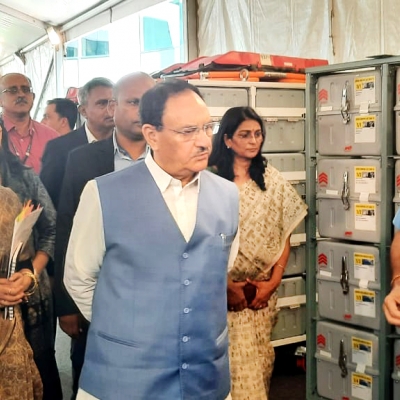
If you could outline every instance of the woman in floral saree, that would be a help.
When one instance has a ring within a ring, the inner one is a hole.
[[[305,216],[307,207],[289,182],[262,157],[261,150],[265,137],[263,121],[251,107],[235,107],[228,110],[223,117],[218,132],[214,138],[213,149],[209,162],[210,167],[219,175],[237,184],[239,190],[240,202],[239,233],[240,237],[239,252],[233,267],[228,273],[228,320],[230,347],[231,391],[233,400],[267,400],[274,361],[274,351],[270,342],[271,334],[276,318],[277,288],[281,281],[290,252],[290,236],[292,232]]]

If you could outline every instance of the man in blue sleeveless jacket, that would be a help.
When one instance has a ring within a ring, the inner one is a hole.
[[[144,162],[90,181],[84,189],[74,221],[66,257],[64,281],[67,289],[85,317],[91,321],[83,370],[77,399],[125,400],[223,400],[228,398],[230,387],[226,309],[227,265],[232,266],[238,247],[238,193],[235,185],[205,170],[211,148],[212,135],[216,127],[197,88],[183,81],[169,81],[157,84],[142,97],[140,111],[143,133],[151,150]]]

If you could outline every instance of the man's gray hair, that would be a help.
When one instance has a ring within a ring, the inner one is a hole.
[[[78,93],[78,97],[79,105],[83,105],[87,104],[88,97],[90,93],[94,88],[98,87],[102,87],[113,88],[114,86],[113,82],[110,80],[106,78],[102,77],[96,77],[91,80],[79,89]]]

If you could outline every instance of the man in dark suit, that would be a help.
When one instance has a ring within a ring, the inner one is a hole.
[[[86,120],[86,123],[78,129],[51,141],[47,145],[42,158],[42,165],[40,177],[48,192],[56,209],[58,208],[60,192],[65,170],[67,159],[69,152],[76,148],[85,144],[100,140],[110,136],[114,127],[114,122],[107,110],[108,103],[112,96],[113,83],[109,80],[105,78],[94,78],[79,89],[78,97],[79,101],[79,111]]]
[[[150,76],[144,73],[134,73],[121,78],[114,87],[113,98],[109,103],[109,113],[114,116],[115,126],[114,134],[105,140],[78,148],[71,152],[67,162],[58,209],[55,257],[55,299],[56,313],[59,318],[60,326],[72,339],[71,358],[73,369],[73,400],[77,392],[80,373],[83,363],[88,325],[65,289],[63,282],[65,256],[74,216],[79,203],[81,192],[88,181],[116,170],[120,170],[144,159],[147,150],[146,145],[141,129],[139,114],[139,103],[142,96],[145,92],[154,86],[155,82]]]
[[[60,135],[64,135],[70,133],[75,127],[77,119],[78,113],[77,106],[72,100],[65,98],[53,98],[55,99],[48,100],[41,123],[50,127],[57,131]]]

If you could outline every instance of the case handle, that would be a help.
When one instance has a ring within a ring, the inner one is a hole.
[[[347,265],[347,258],[348,257],[344,256],[342,258],[342,267],[341,271],[340,282],[342,289],[343,294],[346,295],[349,293],[349,273]]]
[[[348,375],[347,364],[347,355],[345,354],[344,347],[344,343],[343,338],[340,342],[340,352],[339,357],[338,364],[341,370],[341,377],[344,378]]]
[[[349,210],[350,206],[349,197],[349,192],[348,177],[348,173],[346,170],[343,174],[343,182],[341,196],[342,203],[345,210]]]
[[[348,95],[347,97],[348,89],[348,82],[346,82],[346,83],[342,90],[341,107],[341,113],[343,121],[343,124],[348,124],[350,121],[349,106]]]

